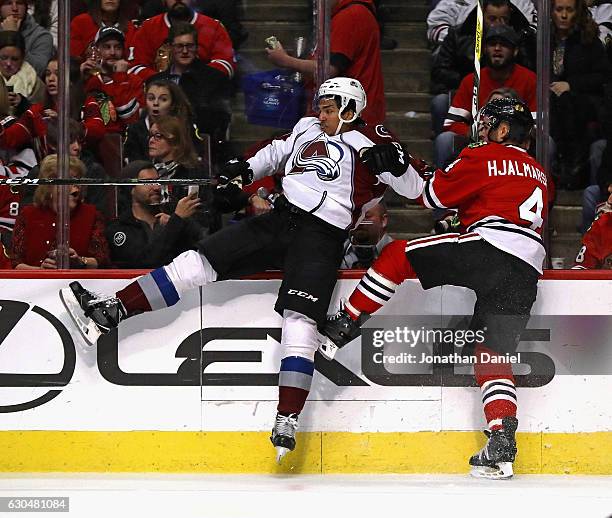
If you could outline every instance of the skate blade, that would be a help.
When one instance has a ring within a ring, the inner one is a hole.
[[[323,357],[330,361],[334,359],[335,355],[339,349],[331,340],[325,337],[321,337],[319,347],[319,351]]]
[[[290,451],[288,448],[280,446],[275,446],[276,452],[276,463],[280,465],[283,458]]]
[[[82,310],[71,289],[69,288],[64,288],[60,290],[59,295],[61,300],[72,320],[89,347],[95,345],[101,334],[102,334],[92,320],[86,317],[82,316]]]
[[[513,467],[511,462],[498,462],[497,467],[477,466],[472,466],[470,474],[476,478],[499,479],[508,479],[513,477]]]

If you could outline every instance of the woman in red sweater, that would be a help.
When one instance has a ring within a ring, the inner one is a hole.
[[[34,196],[34,204],[21,209],[14,228],[11,250],[11,260],[15,269],[56,269],[55,253],[57,226],[56,228],[57,186],[37,186]],[[102,216],[93,205],[82,202],[83,193],[78,185],[72,185],[69,192],[70,224],[70,268],[99,268],[107,265],[109,261],[109,248],[104,234],[105,230]],[[57,155],[49,155],[41,162],[39,178],[57,177]],[[81,178],[86,170],[84,164],[74,157],[70,157],[70,173],[73,178]]]

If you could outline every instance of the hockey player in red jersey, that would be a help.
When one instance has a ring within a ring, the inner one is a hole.
[[[406,173],[420,184],[411,197],[431,208],[457,208],[461,225],[467,229],[464,234],[446,234],[408,241],[398,240],[386,246],[340,311],[329,318],[321,331],[333,342],[322,348],[329,357],[336,347],[341,347],[358,336],[361,316],[375,312],[388,301],[402,281],[416,274],[424,289],[448,284],[470,288],[476,292],[477,299],[470,327],[473,331],[484,330],[485,341],[477,345],[474,354],[478,360],[474,367],[476,381],[481,388],[489,438],[486,447],[470,459],[473,475],[492,478],[510,478],[516,452],[515,433],[518,423],[516,416],[516,389],[510,364],[485,362],[492,357],[515,352],[521,331],[525,329],[536,295],[538,278],[545,255],[541,234],[547,207],[547,179],[542,167],[527,153],[533,121],[529,106],[515,99],[495,99],[481,109],[480,118],[488,141],[475,144],[462,151],[458,159],[443,170],[438,170],[423,180],[411,165]],[[363,157],[375,171],[392,167],[394,150],[386,146],[373,146]]]
[[[129,66],[124,55],[125,37],[119,29],[110,26],[102,28],[98,33],[95,42],[102,60],[99,64],[90,57],[81,64],[81,73],[86,81],[84,89],[87,95],[84,108],[83,118],[88,129],[92,129],[92,121],[102,122],[105,128],[105,133],[122,133],[128,124],[138,121],[140,107],[144,105],[144,92],[142,79],[135,75],[127,73]],[[99,130],[93,132],[99,134]]]
[[[111,298],[98,298],[75,282],[61,292],[62,300],[87,341],[94,344],[101,332],[108,332],[129,316],[175,304],[185,290],[219,280],[239,277],[272,268],[283,269],[284,273],[275,309],[283,318],[281,343],[283,351],[279,377],[279,403],[271,440],[277,451],[277,460],[294,448],[298,417],[309,393],[314,371],[314,358],[319,345],[317,326],[324,323],[343,253],[343,245],[350,229],[365,211],[379,201],[387,184],[399,192],[409,193],[415,190],[420,179],[407,175],[400,144],[394,136],[381,125],[369,127],[358,118],[367,103],[366,94],[361,84],[355,79],[339,77],[323,82],[318,93],[319,116],[302,118],[288,136],[274,140],[246,161],[236,161],[225,166],[225,180],[244,174],[255,180],[283,171],[283,196],[275,201],[274,210],[227,227],[201,241],[197,251],[188,251],[174,259],[172,263],[137,279]],[[376,175],[358,158],[363,149],[388,142],[397,152],[395,167]]]
[[[612,184],[609,188],[610,195],[607,201],[598,212],[595,220],[583,237],[582,245],[575,259],[575,264],[573,269],[612,269]]]

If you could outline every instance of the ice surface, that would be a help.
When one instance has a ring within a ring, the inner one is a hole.
[[[70,512],[53,516],[123,518],[137,517],[204,518],[279,518],[432,517],[475,518],[481,516],[524,518],[544,516],[559,517],[604,518],[612,515],[612,476],[570,476],[518,475],[507,481],[478,480],[462,475],[306,475],[284,476],[233,475],[101,474],[2,474],[0,478],[0,496],[70,496]],[[20,513],[19,516],[41,516],[33,513]]]

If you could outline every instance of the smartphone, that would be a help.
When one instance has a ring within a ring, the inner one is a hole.
[[[187,195],[193,197],[199,197],[199,185],[189,185],[188,188]]]
[[[15,88],[11,85],[6,85],[7,92],[9,93],[13,93],[14,89]]]

